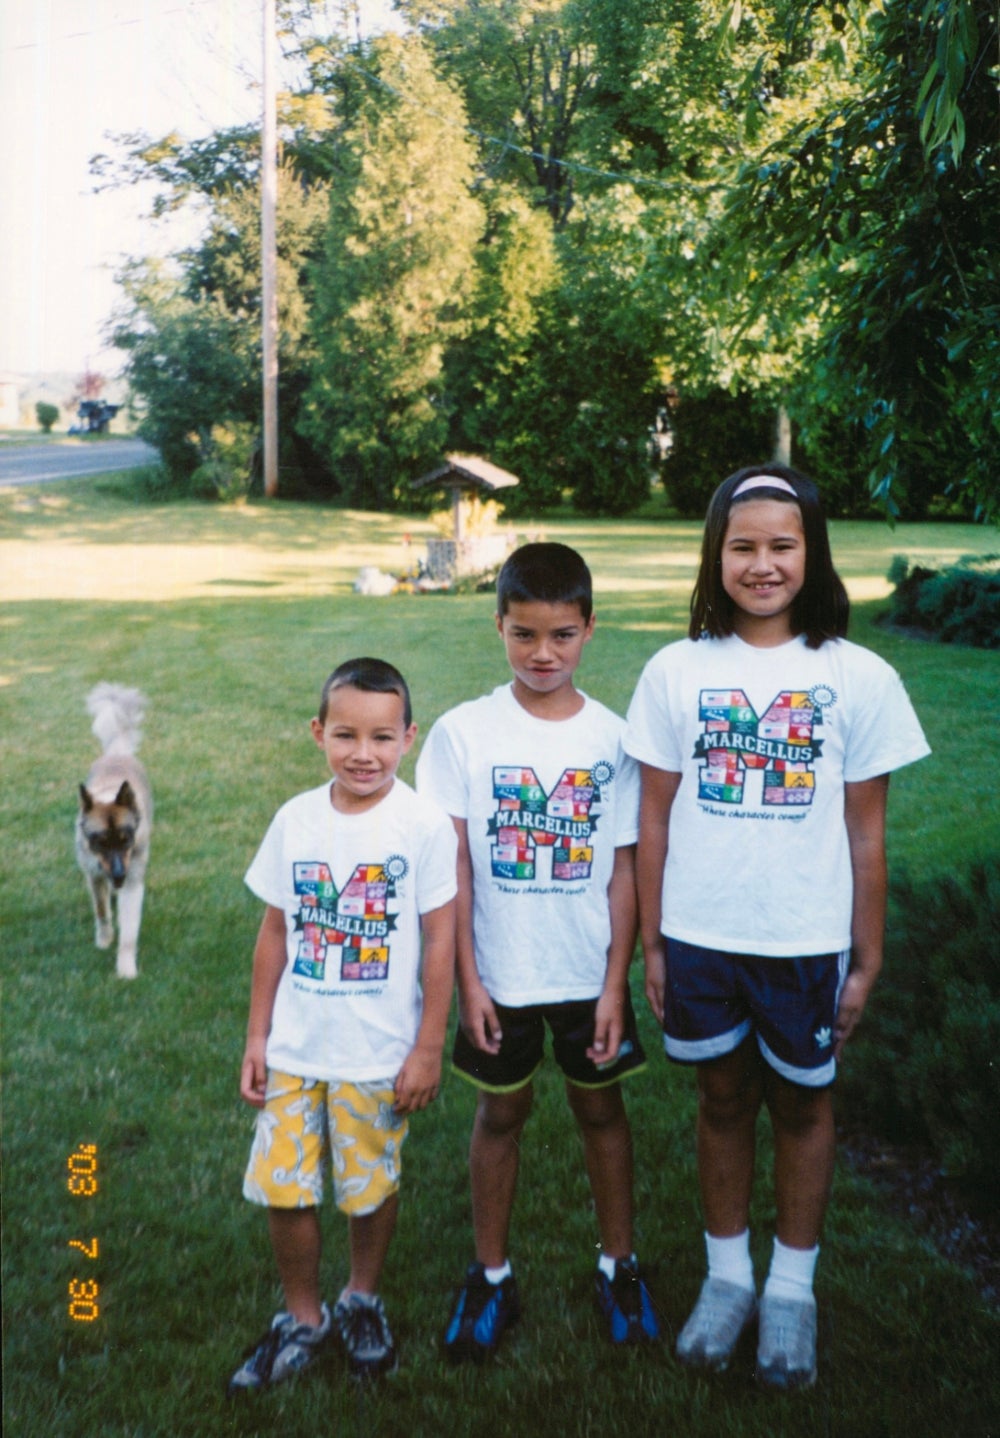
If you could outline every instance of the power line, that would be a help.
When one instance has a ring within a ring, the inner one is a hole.
[[[45,40],[26,42],[14,45],[0,46],[0,50],[12,53],[43,48],[59,42],[96,36],[107,32],[162,19],[174,14],[190,13],[197,8],[205,8],[217,4],[219,0],[188,0],[187,4],[180,6],[174,6],[151,15],[147,14],[133,19],[116,20],[88,29],[48,36]]]

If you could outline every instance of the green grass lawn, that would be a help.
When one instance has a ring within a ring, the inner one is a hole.
[[[694,1379],[675,1365],[668,1341],[654,1353],[610,1353],[599,1333],[590,1290],[596,1238],[579,1147],[555,1073],[545,1070],[527,1133],[512,1241],[526,1315],[492,1367],[450,1370],[437,1349],[451,1291],[472,1253],[465,1157],[474,1096],[456,1079],[412,1126],[398,1232],[383,1289],[402,1352],[400,1374],[373,1391],[351,1386],[335,1356],[318,1375],[235,1408],[222,1399],[223,1381],[278,1304],[263,1217],[239,1196],[253,1118],[236,1093],[258,907],[241,876],[277,804],[324,773],[307,728],[324,675],[352,652],[382,654],[409,675],[422,732],[442,710],[505,679],[490,596],[357,598],[349,587],[360,563],[397,564],[430,528],[422,519],[281,506],[139,506],[119,479],[0,492],[0,743],[3,755],[3,991],[5,1431],[20,1438],[247,1434],[440,1435],[756,1435],[996,1435],[998,1318],[982,1305],[971,1277],[942,1259],[861,1180],[839,1172],[820,1264],[821,1374],[813,1392],[784,1399],[755,1391],[748,1357],[720,1380]],[[893,779],[889,857],[933,874],[998,848],[1000,808],[970,783],[983,715],[1000,707],[1000,655],[893,637],[873,624],[894,552],[925,562],[998,548],[996,533],[967,527],[834,525],[834,553],[857,603],[851,636],[876,649],[902,672],[935,754]],[[136,983],[115,980],[112,957],[93,948],[88,901],[71,853],[75,790],[95,751],[82,698],[100,678],[140,685],[151,699],[143,754],[156,787],[157,820]],[[596,573],[598,625],[579,676],[584,689],[622,710],[645,659],[683,632],[699,526],[644,518],[624,522],[546,521],[544,534],[579,546]],[[670,1333],[683,1322],[702,1275],[701,1227],[695,1184],[691,1076],[667,1066],[634,974],[648,1069],[627,1087],[637,1152],[637,1240]],[[767,1126],[762,1124],[754,1251],[762,1270],[773,1224]],[[83,1143],[97,1146],[99,1190],[89,1198],[67,1192],[67,1156]],[[345,1272],[343,1222],[327,1205],[326,1293],[334,1297]],[[68,1284],[97,1280],[100,1315],[91,1323],[68,1318]]]

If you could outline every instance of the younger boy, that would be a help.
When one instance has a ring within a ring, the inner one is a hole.
[[[445,1350],[453,1360],[479,1359],[496,1349],[504,1329],[519,1316],[519,1296],[508,1253],[508,1236],[518,1171],[520,1137],[532,1103],[532,1078],[542,1059],[546,1023],[580,1130],[602,1246],[596,1278],[598,1300],[614,1343],[637,1342],[657,1337],[657,1321],[632,1250],[632,1144],[619,1079],[644,1064],[626,980],[636,934],[634,855],[638,814],[637,769],[621,748],[624,721],[574,687],[574,674],[594,627],[591,575],[580,555],[560,543],[532,543],[513,552],[499,575],[497,623],[514,681],[445,714],[432,728],[417,765],[418,787],[449,810],[458,836],[457,962],[460,1026],[455,1042],[453,1067],[480,1090],[469,1155],[476,1259],[468,1270],[445,1333]]]
[[[299,795],[279,809],[246,876],[246,883],[267,905],[254,952],[250,1014],[241,1074],[241,1097],[260,1110],[244,1187],[245,1198],[268,1208],[270,1237],[286,1305],[228,1383],[229,1394],[258,1389],[293,1375],[311,1362],[333,1325],[339,1330],[353,1375],[370,1377],[395,1367],[395,1346],[377,1288],[397,1216],[401,1153],[410,1115],[437,1095],[454,972],[455,836],[446,816],[395,776],[416,735],[407,687],[397,669],[378,659],[360,658],[340,665],[326,682],[311,734],[325,755],[333,781]],[[320,1294],[321,1232],[318,1211],[328,1162],[337,1206],[348,1215],[350,1273],[332,1315]]]

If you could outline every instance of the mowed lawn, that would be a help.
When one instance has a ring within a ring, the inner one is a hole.
[[[943,1260],[861,1180],[839,1171],[820,1262],[821,1376],[813,1392],[780,1399],[754,1389],[750,1354],[713,1382],[680,1371],[668,1341],[687,1315],[702,1273],[701,1227],[694,1172],[691,1075],[667,1066],[634,969],[634,990],[650,1064],[627,1088],[637,1153],[637,1239],[669,1336],[655,1352],[613,1353],[603,1343],[589,1288],[597,1238],[577,1139],[552,1065],[543,1072],[525,1144],[512,1243],[525,1314],[495,1363],[482,1370],[449,1369],[438,1348],[451,1291],[472,1253],[465,1159],[474,1096],[456,1079],[414,1124],[406,1154],[401,1219],[383,1290],[402,1353],[399,1375],[373,1390],[353,1387],[334,1352],[318,1374],[239,1406],[222,1398],[224,1379],[279,1304],[262,1216],[239,1196],[252,1119],[236,1092],[258,907],[241,877],[276,805],[324,775],[307,727],[324,675],[350,654],[381,654],[409,676],[422,732],[442,710],[506,678],[488,595],[358,598],[350,584],[363,563],[399,570],[414,559],[431,529],[426,520],[298,506],[141,506],[119,479],[0,492],[0,741],[3,764],[4,1429],[15,1436],[341,1433],[347,1435],[735,1435],[988,1435],[1000,1429],[996,1356],[1000,1326],[968,1275]],[[874,625],[894,553],[929,564],[1000,548],[996,533],[967,526],[834,525],[834,553],[856,604],[852,634],[901,670],[935,755],[892,780],[889,859],[931,877],[998,848],[1000,811],[983,780],[982,719],[1000,707],[1000,655],[895,637]],[[157,819],[136,983],[115,980],[112,957],[93,948],[89,904],[71,852],[75,793],[95,751],[82,699],[101,678],[139,685],[151,699],[143,754],[156,787]],[[517,525],[518,536],[560,539],[581,548],[596,575],[598,623],[579,675],[582,687],[621,711],[648,656],[684,631],[700,526],[647,517],[614,523],[564,519]],[[767,1125],[762,1122],[754,1249],[763,1272],[773,1226]],[[343,1222],[327,1204],[324,1285],[333,1298],[345,1274]],[[66,1160],[91,1144],[97,1191],[71,1194]]]

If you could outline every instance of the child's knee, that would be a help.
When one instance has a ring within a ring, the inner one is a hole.
[[[572,1111],[581,1129],[594,1131],[610,1130],[623,1125],[627,1130],[628,1122],[620,1085],[616,1084],[598,1089],[590,1089],[568,1082],[566,1086],[567,1097]]]
[[[531,1110],[533,1099],[533,1086],[529,1083],[514,1091],[501,1093],[481,1090],[477,1107],[477,1125],[491,1137],[502,1138],[517,1135],[523,1127]]]
[[[731,1128],[755,1121],[762,1101],[762,1086],[752,1078],[743,1082],[731,1081],[725,1076],[701,1071],[699,1075],[698,1092],[699,1120],[716,1128]]]
[[[832,1124],[832,1089],[828,1086],[816,1088],[795,1084],[775,1074],[769,1077],[767,1084],[767,1104],[773,1126],[790,1137],[804,1136],[813,1132],[818,1128]]]

